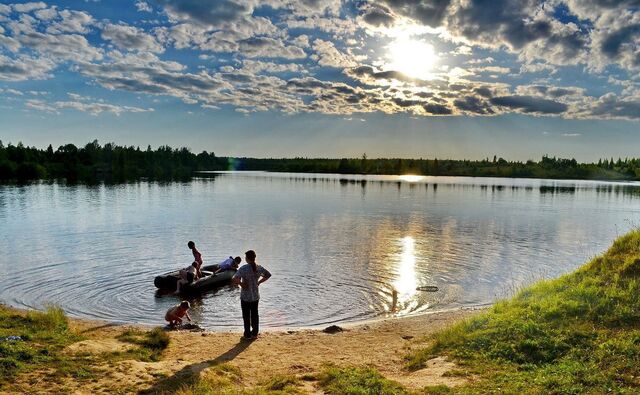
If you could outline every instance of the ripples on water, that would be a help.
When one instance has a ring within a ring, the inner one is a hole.
[[[72,315],[133,323],[161,324],[165,309],[179,301],[176,297],[156,295],[153,276],[190,263],[191,257],[185,242],[195,240],[207,263],[215,263],[230,255],[240,255],[249,248],[257,250],[258,260],[275,275],[262,288],[261,317],[264,326],[318,326],[336,322],[364,320],[392,314],[401,315],[491,303],[538,279],[552,277],[568,272],[606,248],[613,238],[635,225],[640,211],[640,187],[634,183],[615,183],[506,179],[386,176],[349,176],[260,173],[210,175],[185,183],[137,183],[93,186],[40,183],[24,186],[0,186],[0,301],[19,306],[41,308],[46,302],[59,304]],[[209,329],[236,329],[241,325],[238,290],[226,287],[193,301],[192,318]],[[437,285],[438,293],[416,291],[416,286]],[[396,312],[392,311],[393,289],[397,291]]]

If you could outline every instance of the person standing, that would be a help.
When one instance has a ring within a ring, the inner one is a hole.
[[[202,277],[201,268],[201,267],[203,263],[202,256],[198,249],[196,247],[194,242],[189,240],[188,244],[188,248],[191,250],[194,257],[194,262],[196,262],[197,263],[196,268],[196,279],[200,278]]]
[[[245,258],[246,264],[239,268],[232,278],[232,282],[241,287],[241,291],[240,295],[245,339],[253,339],[257,338],[259,331],[259,320],[258,305],[260,297],[258,288],[260,284],[266,281],[271,277],[271,273],[266,269],[256,263],[256,253],[252,250],[245,252]]]

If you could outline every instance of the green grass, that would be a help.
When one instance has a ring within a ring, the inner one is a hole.
[[[312,377],[308,375],[301,378],[293,376],[278,375],[255,387],[247,388],[243,386],[242,375],[239,369],[229,364],[222,364],[211,367],[190,383],[184,385],[175,391],[172,391],[170,386],[166,386],[166,393],[170,392],[179,395],[294,395],[307,393],[302,387],[302,381],[312,381],[327,394],[342,395],[409,395],[410,393],[397,383],[385,378],[373,368],[365,367],[340,367],[328,365],[319,373]],[[157,389],[155,393],[163,393],[163,389]]]
[[[169,335],[161,328],[155,328],[150,331],[144,331],[137,329],[130,329],[125,331],[116,337],[120,341],[137,345],[138,347],[122,352],[118,352],[112,353],[112,357],[118,357],[115,359],[132,358],[142,361],[151,362],[160,360],[163,350],[169,345],[170,339]]]
[[[0,341],[0,389],[14,380],[22,372],[37,371],[49,381],[60,382],[70,377],[76,380],[90,380],[96,378],[99,373],[98,366],[106,362],[127,359],[137,359],[143,361],[157,361],[169,343],[169,337],[160,327],[150,331],[131,330],[123,332],[118,338],[122,341],[137,345],[129,351],[96,355],[85,353],[71,354],[61,352],[67,346],[84,338],[70,330],[67,318],[61,308],[49,305],[44,312],[34,311],[22,313],[0,305],[0,339],[4,340],[9,336],[20,336],[23,341]]]
[[[0,339],[4,339],[9,336],[20,336],[23,340],[14,342],[0,341],[0,386],[12,380],[19,372],[31,369],[47,367],[59,372],[64,368],[68,374],[79,373],[79,370],[72,366],[60,352],[66,346],[81,339],[69,330],[67,318],[59,307],[50,306],[43,312],[33,311],[26,314],[20,314],[12,310],[0,305]]]
[[[403,395],[410,393],[399,384],[385,378],[378,372],[374,369],[369,367],[344,367],[328,366],[319,374],[319,381],[320,385],[325,392],[329,394],[342,395]]]
[[[177,390],[173,390],[174,383],[169,383],[163,388],[158,388],[153,392],[158,393],[174,393],[177,395],[292,395],[305,394],[300,388],[300,380],[292,376],[275,376],[266,382],[251,388],[244,388],[242,381],[243,379],[240,370],[234,366],[226,363],[209,367],[207,370],[197,377],[192,379],[184,378],[185,380],[190,382],[180,386]]]
[[[435,338],[427,347],[407,356],[407,368],[412,369],[422,368],[427,360],[436,356],[446,355],[456,361],[464,371],[477,377],[465,387],[455,389],[455,393],[556,393],[561,394],[596,393],[638,393],[640,387],[640,231],[634,231],[616,240],[605,254],[594,259],[575,272],[555,280],[540,282],[522,291],[512,299],[495,304],[491,310],[441,332]]]

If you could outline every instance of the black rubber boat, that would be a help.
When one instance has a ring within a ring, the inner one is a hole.
[[[230,284],[232,278],[236,271],[237,270],[227,270],[214,275],[213,273],[220,267],[217,265],[208,265],[200,267],[204,276],[191,284],[185,284],[181,286],[181,293],[201,293],[226,285]],[[161,290],[166,291],[175,291],[180,277],[179,269],[172,272],[161,275],[155,277],[154,281],[154,285]]]

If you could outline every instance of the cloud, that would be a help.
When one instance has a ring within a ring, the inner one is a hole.
[[[579,28],[574,24],[563,24],[554,19],[540,1],[536,0],[515,1],[511,0],[496,0],[491,2],[489,12],[487,3],[478,1],[457,2],[446,19],[446,27],[453,36],[459,37],[470,43],[486,47],[498,49],[503,46],[515,52],[521,52],[525,58],[535,59],[542,58],[552,63],[567,64],[575,63],[580,57],[581,51],[585,48],[586,40]]]
[[[18,96],[23,96],[24,94],[23,92],[15,89],[9,88],[7,89],[0,89],[0,92],[4,92]]]
[[[298,36],[291,40],[292,44],[302,48],[307,48],[310,46],[309,37],[308,35],[304,34]]]
[[[397,17],[392,13],[390,9],[380,4],[374,4],[370,5],[365,5],[361,17],[364,22],[369,25],[375,27],[391,27],[396,21]]]
[[[91,63],[87,62],[79,64],[78,71],[82,74],[92,79],[97,83],[110,90],[122,90],[153,95],[163,95],[172,96],[188,102],[195,102],[196,98],[214,96],[220,89],[232,87],[223,80],[204,71],[197,73],[186,73],[182,71],[186,68],[179,63],[163,61],[152,54],[148,53],[132,54],[121,54],[116,52],[110,54],[110,60],[102,63]]]
[[[353,67],[357,65],[356,60],[350,55],[339,51],[332,42],[319,39],[313,41],[313,48],[318,58],[318,65],[331,67],[344,68]]]
[[[0,80],[7,81],[52,78],[55,71],[76,73],[98,87],[152,96],[167,96],[211,110],[227,106],[244,113],[260,111],[309,112],[347,115],[357,113],[405,113],[414,116],[490,116],[513,113],[584,119],[638,119],[640,89],[631,82],[640,66],[640,19],[637,0],[496,0],[492,2],[477,0],[378,0],[353,3],[313,0],[154,0],[133,2],[139,12],[158,12],[154,19],[98,20],[87,12],[38,3],[25,3],[9,7],[0,5]],[[397,38],[419,39],[434,46],[440,59],[428,79],[414,78],[387,66],[388,49]],[[117,112],[98,100],[71,96],[68,101],[31,101],[30,106],[56,112],[73,109],[90,113]],[[615,88],[599,84],[608,79],[617,82]],[[589,96],[603,90],[611,93]],[[600,71],[605,78],[597,80]],[[172,47],[180,51],[164,51]]]
[[[148,34],[141,30],[132,26],[108,24],[103,27],[101,35],[103,39],[111,41],[117,48],[124,50],[129,50],[155,52],[163,52],[164,48],[152,35]]]
[[[512,95],[510,96],[505,96],[495,97],[491,99],[491,103],[497,106],[508,108],[529,114],[545,114],[547,115],[560,114],[567,111],[568,107],[566,104],[551,100],[532,96],[524,96]]]
[[[512,71],[511,70],[511,69],[507,67],[495,66],[484,66],[486,67],[482,67],[470,68],[469,71],[475,73],[483,73],[483,72],[487,73],[506,74]]]
[[[17,4],[13,4],[12,6],[14,11],[23,13],[27,13],[38,9],[42,9],[47,7],[47,5],[43,2],[26,2],[28,3]]]
[[[152,12],[152,8],[151,7],[148,3],[144,1],[139,0],[135,2],[135,5],[138,11],[143,12]]]
[[[103,56],[102,50],[91,46],[84,36],[77,34],[46,34],[38,32],[30,32],[28,33],[19,35],[15,38],[23,47],[27,47],[44,55],[52,57],[55,59],[77,61],[100,60]]]
[[[162,5],[169,16],[176,20],[187,21],[207,27],[219,27],[225,24],[240,20],[244,16],[249,16],[253,10],[250,5],[227,0],[157,0],[158,3]]]
[[[608,93],[589,103],[589,106],[582,110],[580,115],[597,118],[606,119],[615,119],[640,120],[640,98],[622,98],[612,93]]]
[[[93,17],[85,12],[69,10],[65,10],[58,12],[59,20],[47,27],[46,32],[55,34],[64,33],[80,33],[85,34],[89,32],[89,28],[88,27],[94,23]],[[45,19],[53,19],[48,17],[51,15],[47,13],[44,15]],[[43,10],[51,13],[51,9]],[[42,18],[42,13],[36,15]]]
[[[17,40],[11,37],[8,37],[2,34],[3,30],[1,26],[0,27],[0,46],[5,48],[9,50],[11,52],[16,52],[20,49],[21,45]]]
[[[239,42],[239,51],[245,56],[251,58],[261,57],[266,58],[274,58],[297,59],[305,58],[307,56],[303,49],[300,48],[293,45],[287,46],[280,40],[268,37],[252,37]]]
[[[354,20],[348,19],[331,18],[316,16],[310,16],[302,18],[293,17],[286,20],[286,26],[291,29],[300,29],[317,30],[323,32],[334,34],[338,38],[350,37],[355,34],[358,29],[358,26]]]
[[[528,73],[537,73],[548,72],[549,74],[553,74],[557,72],[557,68],[549,64],[543,63],[528,63],[521,65],[520,70],[519,70],[521,74]]]
[[[252,74],[263,72],[276,73],[286,72],[290,72],[299,73],[305,71],[301,65],[293,63],[280,63],[268,62],[252,60],[244,60],[242,70]]]
[[[256,38],[271,38],[282,43],[282,38],[277,27],[269,19],[262,17],[246,17],[240,21],[232,22],[223,22],[219,28],[212,30],[203,26],[189,22],[182,23],[168,27],[159,27],[154,30],[155,34],[163,41],[173,44],[176,48],[181,49],[192,47],[198,48],[204,51],[219,52],[237,52],[242,55],[240,44],[241,41]],[[284,47],[284,43],[280,46]]]
[[[52,6],[52,7],[41,9],[34,12],[35,17],[40,20],[43,21],[47,21],[52,20],[58,17],[58,13],[57,8],[56,6]]]
[[[453,103],[456,108],[462,112],[473,115],[492,115],[496,113],[496,110],[493,109],[491,103],[481,97],[471,95],[455,99]]]
[[[14,81],[37,80],[50,78],[51,76],[50,72],[54,69],[55,63],[45,58],[35,58],[27,56],[21,56],[15,59],[0,54],[0,80],[7,81]]]
[[[89,98],[86,98],[79,95],[71,95],[73,100],[67,101],[57,101],[49,103],[38,99],[30,99],[25,102],[25,106],[31,109],[59,114],[59,110],[71,109],[77,111],[86,112],[94,116],[107,112],[119,116],[124,113],[134,113],[153,112],[154,108],[143,108],[131,106],[123,106],[110,104],[102,102],[91,102]]]
[[[434,103],[428,103],[423,105],[424,110],[428,113],[430,114],[437,115],[450,115],[454,112],[447,106],[442,104]]]
[[[604,13],[597,18],[595,22],[596,29],[592,32],[592,52],[596,55],[590,64],[595,70],[601,70],[607,65],[611,63],[615,63],[625,68],[633,70],[640,70],[640,12],[633,12],[620,9],[614,11],[609,11]]]
[[[522,85],[517,87],[516,92],[521,95],[530,95],[550,97],[555,99],[563,97],[572,96],[582,97],[585,93],[585,89],[583,88],[572,86],[567,87],[563,87],[548,85]]]
[[[437,27],[441,25],[452,2],[451,0],[422,0],[418,1],[412,0],[385,0],[378,3],[385,5],[395,13],[402,16],[413,19],[424,25],[432,27]]]

